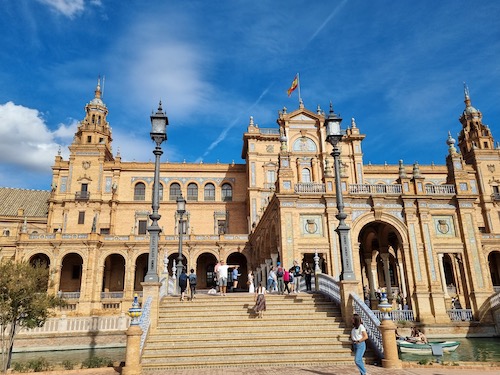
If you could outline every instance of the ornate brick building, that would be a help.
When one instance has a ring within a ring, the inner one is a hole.
[[[350,232],[353,267],[361,295],[364,288],[375,303],[375,290],[384,287],[402,295],[421,322],[446,322],[451,297],[458,296],[463,307],[470,308],[477,318],[483,318],[485,304],[500,284],[500,175],[500,152],[487,125],[483,124],[481,112],[473,107],[466,88],[464,110],[460,117],[461,129],[457,142],[449,134],[442,151],[449,151],[443,165],[430,165],[373,165],[364,163],[362,147],[365,137],[353,118],[341,143],[340,180]],[[171,270],[179,245],[176,200],[181,194],[187,201],[187,226],[184,238],[184,263],[190,268],[195,268],[202,288],[213,286],[213,270],[217,259],[239,264],[245,281],[247,271],[253,270],[259,280],[266,278],[269,268],[279,260],[288,268],[294,262],[314,264],[313,257],[318,254],[321,271],[337,277],[341,274],[342,262],[336,230],[338,225],[332,147],[326,140],[324,110],[309,111],[302,103],[293,111],[281,110],[275,128],[259,128],[251,117],[243,142],[243,164],[203,164],[162,162],[161,166],[159,272]],[[149,242],[147,230],[153,184],[154,162],[125,162],[111,151],[112,137],[107,118],[108,110],[101,97],[99,84],[94,97],[85,107],[85,117],[79,124],[67,161],[57,154],[53,167],[52,191],[32,191],[1,188],[0,224],[3,228],[0,244],[0,259],[41,260],[53,270],[54,290],[64,292],[76,313],[89,314],[104,309],[126,310],[135,290],[139,291],[147,269]]]

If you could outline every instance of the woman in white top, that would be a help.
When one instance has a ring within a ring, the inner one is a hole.
[[[255,291],[255,304],[254,308],[253,308],[256,314],[258,314],[258,318],[263,318],[263,312],[266,311],[266,301],[265,296],[266,292],[266,288],[260,283],[258,288]]]
[[[255,292],[254,281],[253,271],[250,271],[248,274],[248,281],[249,293],[253,293]]]
[[[361,375],[366,375],[366,371],[363,360],[363,356],[366,350],[366,341],[368,337],[366,329],[361,322],[361,317],[357,314],[353,314],[353,327],[351,333],[351,339],[353,343],[353,348],[355,356],[355,363],[359,370]]]

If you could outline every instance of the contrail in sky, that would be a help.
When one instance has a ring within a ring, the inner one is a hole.
[[[227,133],[238,123],[240,122],[241,115],[234,120],[224,129],[216,140],[210,144],[210,145],[204,153],[200,158],[198,158],[196,162],[200,162],[205,157],[222,141],[226,138]],[[265,89],[254,103],[244,111],[247,113],[253,109],[261,100],[267,93],[272,85],[272,84]]]
[[[309,39],[307,43],[308,44],[313,40],[336,15],[343,7],[347,2],[349,0],[344,0],[333,10],[327,18],[319,27],[315,32]]]

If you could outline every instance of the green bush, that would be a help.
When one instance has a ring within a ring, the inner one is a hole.
[[[11,366],[12,370],[15,372],[27,372],[28,370],[27,363],[21,362],[13,362]]]
[[[72,370],[74,368],[75,364],[75,363],[69,360],[64,360],[62,363],[62,364],[64,368],[64,369],[68,370]]]
[[[429,364],[430,361],[427,359],[420,359],[422,360],[418,361],[418,364],[421,365],[425,365]]]
[[[34,371],[32,372],[39,372],[52,370],[52,367],[51,367],[49,362],[44,358],[43,357],[39,357],[39,358],[32,360],[31,359],[28,363],[28,368],[32,370]]]
[[[88,358],[82,362],[82,368],[93,368],[108,367],[112,367],[113,363],[110,358],[105,357],[101,357],[96,356]]]

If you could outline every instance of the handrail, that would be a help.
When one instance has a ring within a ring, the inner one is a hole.
[[[365,327],[367,331],[369,339],[372,343],[375,351],[380,358],[384,358],[384,351],[382,341],[382,334],[379,328],[381,322],[358,295],[351,293],[349,297],[352,297],[353,302],[353,306],[354,312],[360,316]]]
[[[146,339],[147,338],[150,325],[150,316],[151,310],[152,298],[153,297],[149,296],[144,304],[143,303],[142,310],[142,314],[139,320],[139,325],[142,331],[141,339],[140,344],[140,352],[142,356],[142,354]]]
[[[351,293],[354,312],[360,316],[367,331],[370,340],[373,344],[374,349],[377,355],[381,358],[383,358],[383,354],[382,335],[379,329],[380,321],[362,300],[355,294]],[[317,274],[318,278],[319,292],[331,297],[336,304],[340,305],[341,301],[340,288],[339,284],[331,276],[324,274]]]

